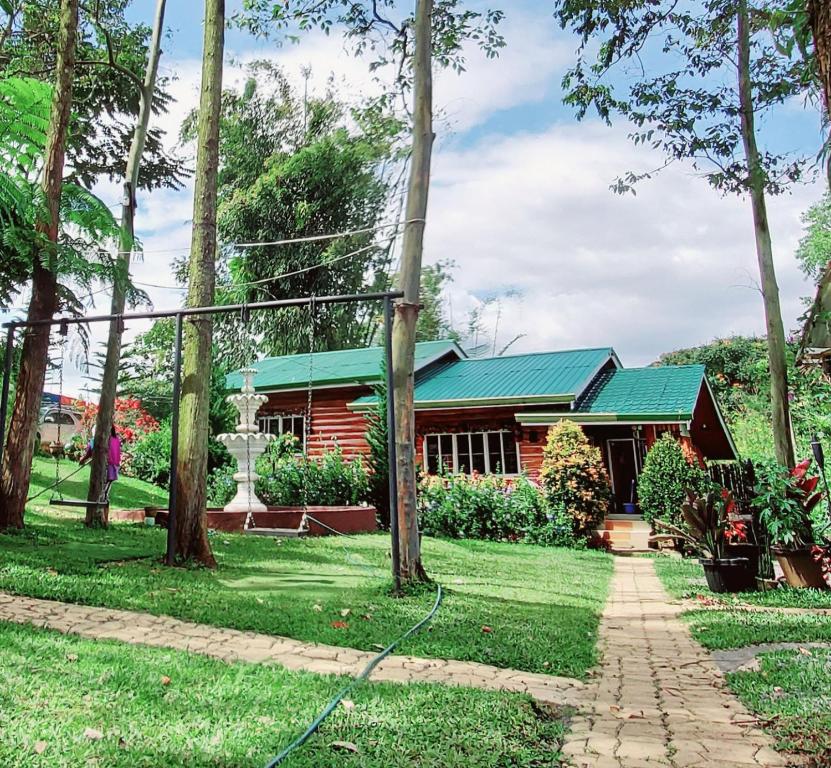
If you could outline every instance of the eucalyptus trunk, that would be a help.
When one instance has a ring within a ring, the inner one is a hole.
[[[161,52],[161,37],[163,33],[166,0],[157,0],[153,29],[145,75],[140,91],[140,104],[138,117],[131,141],[125,172],[120,226],[119,249],[114,277],[110,313],[116,316],[124,312],[134,238],[134,220],[140,164],[146,141]],[[94,436],[94,446],[87,500],[94,502],[100,501],[107,481],[107,460],[110,429],[114,422],[114,410],[120,366],[123,325],[117,320],[110,321]],[[89,527],[102,527],[108,525],[104,507],[92,506],[87,508],[85,524]]]
[[[209,394],[212,345],[212,322],[210,316],[192,316],[186,321],[184,342],[177,470],[175,548],[176,556],[183,560],[195,560],[211,567],[216,565],[208,539],[206,500],[209,426]],[[223,62],[225,13],[224,0],[206,0],[205,7],[202,79],[197,128],[197,153],[191,250],[189,261],[187,307],[210,306],[214,300],[215,277],[217,198],[217,181],[219,157],[219,131]]]
[[[392,336],[393,385],[396,423],[395,438],[398,485],[397,489],[401,576],[404,581],[424,580],[426,576],[421,560],[416,501],[417,483],[415,464],[414,377],[416,329],[419,310],[419,293],[424,236],[429,190],[433,139],[432,89],[432,18],[433,0],[419,0],[416,12],[415,29],[413,140],[406,210],[407,223],[404,231],[398,288],[405,295],[396,305]]]
[[[46,216],[37,220],[36,229],[50,244],[33,257],[32,294],[27,313],[27,321],[52,320],[58,308],[58,290],[56,270],[57,253],[54,247],[58,240],[60,221],[60,208],[65,160],[65,145],[72,104],[76,41],[78,22],[78,0],[63,0],[61,4],[55,77],[41,186]],[[48,360],[50,326],[44,325],[27,329],[24,336],[21,363],[7,438],[0,482],[0,528],[23,528],[25,506],[31,474],[34,445]]]
[[[765,197],[765,177],[756,141],[753,97],[750,70],[750,35],[747,0],[739,0],[737,19],[739,92],[742,136],[748,170],[748,183],[753,215],[756,248],[767,329],[767,342],[771,387],[771,419],[776,459],[782,465],[792,469],[795,463],[791,421],[789,408],[785,334],[781,312],[779,292],[775,271]]]
[[[823,97],[827,116],[831,121],[831,4],[826,0],[808,0],[808,12],[814,43],[815,51],[814,51],[818,75],[820,79],[823,91]]]

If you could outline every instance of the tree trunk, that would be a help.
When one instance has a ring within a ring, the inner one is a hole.
[[[823,96],[827,116],[831,121],[831,6],[827,0],[808,0],[808,12],[815,48],[815,55],[817,70],[823,89]]]
[[[179,559],[193,559],[211,567],[216,565],[207,536],[206,494],[209,426],[209,394],[212,347],[212,322],[210,318],[193,316],[186,321],[183,360],[177,474],[176,528],[175,532],[176,554]],[[187,307],[209,306],[214,300],[216,243],[217,181],[219,154],[219,128],[223,61],[225,13],[224,0],[206,0],[205,7],[202,83],[197,128],[197,157]]]
[[[775,456],[781,465],[792,468],[795,463],[788,395],[788,378],[786,358],[786,345],[766,207],[764,175],[756,142],[752,85],[750,75],[750,33],[746,0],[739,0],[737,24],[738,40],[738,63],[741,130],[748,168],[748,177],[754,224],[756,247],[767,328],[767,342],[771,384],[771,409]]]
[[[396,428],[395,438],[398,485],[398,515],[400,538],[401,577],[408,582],[427,578],[421,560],[416,501],[414,394],[414,367],[416,328],[419,309],[419,293],[424,234],[428,200],[433,140],[432,109],[432,18],[433,0],[419,0],[416,12],[415,31],[413,142],[406,210],[407,223],[404,231],[399,286],[405,297],[396,305],[393,327],[393,375]]]
[[[110,313],[118,316],[124,312],[126,289],[129,279],[131,254],[134,242],[134,219],[138,181],[141,159],[145,146],[158,70],[164,22],[166,0],[157,0],[155,17],[144,80],[140,95],[140,108],[129,151],[125,174],[120,227],[119,252],[116,262]],[[100,501],[107,481],[107,460],[110,429],[114,422],[114,411],[121,357],[122,325],[117,319],[110,322],[94,437],[94,445],[88,494],[88,501]],[[89,527],[102,527],[107,525],[104,507],[90,506],[86,512],[85,524]]]
[[[34,444],[48,359],[50,328],[46,325],[26,329],[22,358],[8,433],[0,482],[0,527],[23,528],[26,498],[30,481]],[[65,156],[65,142],[71,109],[78,21],[78,0],[64,0],[61,4],[55,87],[53,94],[41,186],[47,214],[47,220],[39,219],[35,229],[53,243],[57,243],[60,223],[60,207]],[[51,320],[58,308],[57,281],[55,266],[56,253],[47,252],[34,254],[32,294],[27,314],[27,321]]]

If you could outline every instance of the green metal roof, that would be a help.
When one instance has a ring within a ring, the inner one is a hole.
[[[415,404],[417,408],[510,404],[572,402],[588,385],[606,363],[615,358],[614,351],[607,347],[603,348],[504,356],[489,358],[455,360],[434,368],[417,379],[415,390]],[[374,402],[374,396],[367,396],[354,401],[351,406],[360,409]]]
[[[606,371],[593,382],[591,386],[580,399],[574,414],[624,417],[647,416],[687,420],[691,419],[705,376],[705,369],[703,365],[664,366]]]
[[[257,391],[276,391],[302,388],[308,386],[311,368],[313,386],[320,386],[358,383],[365,384],[374,383],[380,379],[382,361],[384,355],[382,347],[367,348],[313,353],[310,366],[310,355],[304,354],[266,358],[252,364],[258,371],[253,382]],[[454,341],[419,342],[416,346],[416,372],[449,354],[459,357],[465,355]],[[226,387],[230,390],[238,390],[242,385],[242,376],[237,372],[226,375]]]

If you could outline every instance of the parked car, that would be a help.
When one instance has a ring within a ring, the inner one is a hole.
[[[39,423],[37,439],[40,446],[44,449],[49,449],[51,445],[59,444],[64,445],[70,441],[72,437],[82,431],[81,416],[79,412],[69,407],[50,406],[43,413]],[[59,437],[59,424],[60,426],[60,440]]]

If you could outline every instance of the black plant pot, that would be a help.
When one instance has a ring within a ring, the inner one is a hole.
[[[754,590],[755,586],[755,573],[750,566],[749,558],[730,558],[728,559],[700,559],[709,589],[715,593],[731,593]]]
[[[759,572],[759,563],[761,550],[758,544],[748,542],[742,543],[725,544],[724,548],[724,554],[727,559],[746,558],[750,561],[748,566],[751,571],[754,578]]]

